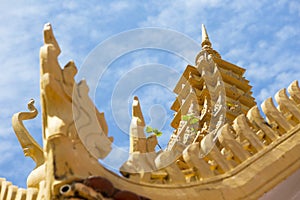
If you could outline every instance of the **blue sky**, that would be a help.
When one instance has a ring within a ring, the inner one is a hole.
[[[275,94],[279,89],[286,87],[294,80],[300,80],[300,1],[286,0],[270,1],[262,0],[228,1],[224,0],[156,1],[58,1],[19,1],[11,0],[0,3],[0,55],[1,67],[0,80],[0,177],[5,177],[15,184],[25,187],[27,174],[35,167],[30,158],[25,158],[11,127],[11,118],[14,113],[26,110],[27,102],[32,98],[36,99],[36,104],[39,110],[39,50],[43,42],[42,30],[45,23],[49,22],[53,25],[55,35],[62,51],[59,60],[62,67],[72,58],[79,69],[83,66],[89,55],[99,44],[117,34],[138,28],[154,27],[179,33],[200,44],[201,40],[201,23],[205,24],[213,46],[221,55],[223,59],[247,69],[245,76],[253,87],[254,95],[259,105],[263,99]],[[116,139],[116,145],[125,150],[128,145],[128,137],[126,133],[129,108],[133,94],[139,95],[147,124],[160,128],[165,133],[160,140],[161,145],[165,145],[172,130],[167,126],[172,117],[172,113],[168,109],[175,97],[170,90],[187,64],[194,64],[173,53],[157,49],[142,49],[134,51],[115,59],[109,66],[97,84],[93,99],[100,111],[105,111],[110,132]],[[121,126],[112,110],[112,101],[114,91],[123,87],[127,89],[126,84],[117,84],[122,80],[135,78],[137,84],[143,74],[133,75],[142,67],[148,67],[152,65],[169,69],[170,76],[161,78],[167,81],[163,84],[157,84],[158,74],[147,74],[147,77],[153,77],[154,82],[136,87],[127,93],[124,99],[118,99],[113,105],[120,108],[117,112],[117,117],[125,120]],[[41,120],[40,117],[25,123],[34,137],[41,143]],[[109,50],[100,56],[109,56]],[[189,54],[193,59],[195,50]],[[175,47],[183,44],[174,42]],[[148,34],[150,38],[155,36]]]

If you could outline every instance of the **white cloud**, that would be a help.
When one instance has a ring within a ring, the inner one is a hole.
[[[171,28],[177,30],[183,31],[187,34],[195,33],[196,31],[200,35],[200,31],[201,23],[207,20],[205,9],[209,9],[219,7],[223,5],[224,3],[218,0],[208,1],[206,0],[198,1],[192,0],[194,1],[173,1],[170,3],[164,3],[157,5],[159,12],[152,15],[148,16],[146,21],[143,22],[139,25],[144,26],[150,26]]]
[[[295,1],[291,1],[290,3],[289,1],[289,11],[292,13],[294,13],[298,15],[299,17],[300,15],[300,3]]]
[[[291,38],[292,38],[297,35],[298,35],[299,31],[300,33],[299,27],[297,27],[290,25],[289,25],[282,27],[276,34],[276,35],[278,38],[279,39],[283,42],[288,39]]]

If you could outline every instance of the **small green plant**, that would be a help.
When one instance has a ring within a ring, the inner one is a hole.
[[[150,127],[152,126],[147,126],[145,130],[147,134],[148,133],[150,133],[148,134],[153,133],[158,137],[162,135],[162,132],[155,128]],[[159,143],[157,143],[158,147],[162,150],[162,148]]]
[[[154,133],[157,137],[158,135],[158,137],[162,135],[162,132],[155,128],[150,127],[152,126],[147,126],[145,130],[147,133]]]
[[[198,123],[199,122],[199,118],[198,118],[193,115],[183,115],[182,118],[183,122],[184,121],[190,122],[188,123],[192,125]]]

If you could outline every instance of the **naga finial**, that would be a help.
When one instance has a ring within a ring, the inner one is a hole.
[[[44,157],[42,148],[40,146],[30,134],[23,124],[23,120],[27,120],[35,118],[37,116],[38,112],[34,105],[34,101],[32,98],[28,104],[28,108],[30,112],[20,112],[13,115],[12,120],[12,125],[16,135],[22,147],[25,156],[29,156],[30,157],[34,160],[36,164],[36,168],[43,164],[44,162]]]

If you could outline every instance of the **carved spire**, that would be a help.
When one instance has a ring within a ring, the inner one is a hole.
[[[137,96],[135,96],[132,105],[132,118],[130,126],[130,153],[134,152],[138,152],[145,153],[146,151],[146,137],[144,131],[145,123],[143,115],[141,109],[139,100]]]
[[[201,46],[202,44],[202,49],[211,48],[211,43],[208,36],[206,29],[204,24],[202,24],[202,41]]]
[[[138,119],[137,122],[138,125],[141,126],[145,126],[145,123],[143,115],[141,109],[139,100],[137,96],[134,96],[134,99],[132,105],[132,115],[133,119],[134,117]]]
[[[201,41],[202,51],[200,53],[203,51],[205,51],[209,53],[209,54],[219,58],[221,58],[220,54],[212,48],[212,45],[210,41],[204,24],[202,24],[202,43]],[[197,60],[200,54],[199,53],[196,57],[196,62],[197,64]]]

